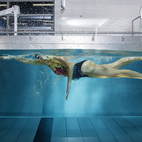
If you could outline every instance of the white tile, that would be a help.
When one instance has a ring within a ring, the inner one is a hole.
[[[102,9],[100,8],[104,9],[107,9],[108,7],[108,5],[106,4],[96,4],[95,7],[96,8]]]
[[[84,3],[84,8],[87,9],[95,9],[95,5],[96,6],[94,3],[90,4],[92,3],[87,4],[89,3],[85,4]]]
[[[109,17],[108,14],[107,10],[99,9],[97,9],[96,14],[96,18],[108,18]]]
[[[107,3],[119,4],[119,0],[107,0]]]
[[[71,9],[73,9],[73,4],[69,4],[67,2],[65,6],[66,10]]]
[[[118,18],[119,16],[119,11],[114,9],[108,9],[108,17],[115,20],[114,18]]]
[[[82,9],[73,9],[72,15],[74,18],[81,17],[79,16],[84,14],[84,10]]]
[[[119,4],[122,4],[131,3],[131,0],[119,0]]]
[[[85,5],[86,4],[91,4],[89,3],[93,4],[94,3],[95,4],[97,0],[84,0]]]
[[[72,17],[73,13],[73,10],[71,9],[69,10],[65,10],[65,11],[62,15],[61,13],[61,17]]]
[[[131,4],[130,9],[130,13],[132,17],[133,14],[136,18],[137,17],[140,15],[140,6],[139,5],[135,5],[134,3],[133,7]]]
[[[134,11],[137,10],[135,11],[140,11],[140,6],[141,8],[142,4],[141,5],[135,4],[130,4],[130,7],[129,8]]]
[[[108,4],[108,10],[114,9],[112,10],[118,11],[119,9],[119,5],[114,4],[112,3],[113,4]]]
[[[97,5],[98,3],[101,4],[106,4],[107,2],[107,0],[96,0]]]
[[[131,3],[136,4],[137,4],[141,5],[142,3],[142,1],[140,0],[131,0]]]
[[[66,3],[67,4],[72,4],[73,2],[73,0],[67,0]]]
[[[126,18],[130,17],[130,12],[126,9],[119,9],[119,18],[123,17]]]
[[[130,8],[130,4],[119,4],[119,8],[121,9],[125,9],[129,10]]]
[[[96,12],[95,14],[95,9],[91,10],[85,10],[83,16],[86,18],[95,18]]]
[[[119,22],[117,20],[116,18],[116,20],[112,20],[108,27],[109,31],[111,31],[119,28]]]
[[[81,4],[77,3],[72,5],[72,9],[80,9],[78,10],[83,9],[84,9],[84,4]]]
[[[84,2],[84,0],[72,0],[72,3],[75,4],[83,4]]]

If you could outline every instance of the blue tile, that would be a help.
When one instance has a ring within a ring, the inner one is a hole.
[[[115,138],[106,126],[103,121],[99,118],[92,118],[90,119],[94,127],[94,128],[96,131],[98,135],[100,140],[102,141],[100,142],[113,142],[117,141]]]
[[[6,133],[12,125],[16,119],[5,118],[7,119],[3,119],[0,123],[0,141]]]
[[[83,136],[85,142],[86,140],[86,142],[91,140],[91,139],[96,141],[94,142],[99,142],[100,141],[96,133],[96,132],[93,127],[91,121],[90,123],[90,119],[86,118],[78,118],[79,123]],[[88,137],[90,138],[85,138]]]
[[[103,118],[104,123],[105,123],[115,137],[118,141],[124,142],[128,141],[126,142],[133,142],[133,141],[129,135],[119,126],[121,125],[118,125],[117,121],[116,123],[114,119],[108,118]]]
[[[65,118],[54,118],[52,132],[51,142],[67,142],[66,133],[66,131]]]
[[[125,131],[134,141],[138,142],[142,142],[142,134],[139,132],[141,131],[139,131],[130,123],[125,119],[123,118],[115,118],[116,121]]]
[[[65,122],[65,118],[54,118],[52,132],[52,137],[66,137],[66,129]]]
[[[70,141],[74,141],[83,142],[83,140],[80,128],[78,122],[77,118],[66,118],[66,124],[67,132],[68,142]]]
[[[13,142],[17,141],[24,127],[28,120],[29,119],[23,118],[19,118],[21,119],[18,119],[15,121],[14,122],[10,128],[8,130],[4,136],[1,140],[1,142]]]
[[[51,142],[68,142],[68,138],[64,137],[63,138],[61,137],[52,137],[51,140]]]
[[[36,135],[34,139],[34,142],[50,142],[51,141],[51,137],[53,122],[53,118],[42,118],[39,125]]]
[[[142,121],[138,120],[140,119],[134,118],[127,118],[128,121],[137,129],[142,133]]]
[[[41,118],[29,118],[29,119],[22,132],[20,136],[19,137],[19,138],[17,142],[33,142],[35,135],[39,125],[40,119]]]

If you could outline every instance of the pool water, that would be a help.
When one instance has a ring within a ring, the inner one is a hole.
[[[25,141],[27,137],[28,141],[38,141],[42,136],[43,141],[48,139],[50,141],[86,141],[125,141],[126,139],[129,141],[142,141],[142,130],[141,132],[142,124],[142,80],[137,79],[119,78],[120,79],[112,78],[107,79],[91,78],[82,78],[78,80],[72,81],[71,88],[69,95],[68,100],[65,100],[67,84],[67,78],[54,74],[51,69],[44,65],[43,66],[24,64],[14,60],[0,60],[0,112],[1,120],[0,118],[1,128],[7,128],[1,132],[0,140],[5,141],[12,133],[16,133],[14,140]],[[34,59],[34,54],[42,54],[63,56],[71,62],[77,63],[83,60],[91,60],[98,64],[105,64],[114,62],[121,58],[132,56],[142,56],[141,52],[108,51],[90,50],[1,50],[0,56],[5,56],[10,55],[21,56],[25,58]],[[130,69],[142,73],[142,61],[135,62],[121,68],[122,69]],[[17,133],[12,130],[16,129]]]
[[[91,78],[82,78],[78,80],[72,81],[69,97],[67,101],[65,99],[66,94],[67,78],[54,74],[51,69],[44,65],[41,66],[35,65],[24,64],[20,62],[13,60],[0,60],[0,88],[1,92],[0,97],[0,116],[35,116],[56,117],[60,116],[65,117],[84,116],[82,117],[91,116],[141,116],[142,104],[142,80],[135,79],[119,78],[120,79],[112,78],[107,79]],[[4,50],[1,52],[1,56],[11,55],[20,56],[31,59],[35,59],[34,54],[36,53],[41,54],[54,55],[66,55],[65,58],[72,62],[76,63],[83,60],[91,60],[98,64],[104,64],[111,63],[121,58],[131,56],[141,56],[142,53],[138,52],[121,52],[109,51],[87,50],[28,50],[18,50],[8,51]],[[129,69],[140,72],[142,73],[142,63],[141,61],[135,62],[121,68],[122,69]]]

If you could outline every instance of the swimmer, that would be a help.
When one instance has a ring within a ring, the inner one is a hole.
[[[21,62],[26,64],[39,65],[47,65],[54,73],[58,75],[62,75],[68,78],[66,96],[66,100],[68,99],[68,95],[70,90],[71,82],[72,80],[79,79],[83,77],[96,78],[121,78],[123,77],[127,78],[142,79],[142,74],[135,71],[129,70],[117,70],[121,67],[136,61],[142,61],[142,57],[128,57],[120,59],[113,63],[107,64],[97,65],[97,64],[90,60],[85,60],[81,62],[77,63],[72,63],[65,59],[64,57],[60,56],[52,56],[35,54],[35,58],[38,60],[34,60],[20,57],[21,56],[14,56],[8,55],[10,56],[4,56],[0,57],[0,59],[13,59]]]

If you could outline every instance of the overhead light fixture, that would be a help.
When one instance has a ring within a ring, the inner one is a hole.
[[[54,4],[33,4],[33,6],[54,6]]]
[[[62,20],[66,20],[66,17],[62,17]]]
[[[142,20],[142,5],[140,8],[140,16]]]
[[[68,25],[72,26],[81,27],[94,27],[95,26],[100,27],[108,21],[110,19],[71,19],[66,21]]]
[[[5,4],[0,4],[1,8],[2,7],[8,6]]]

